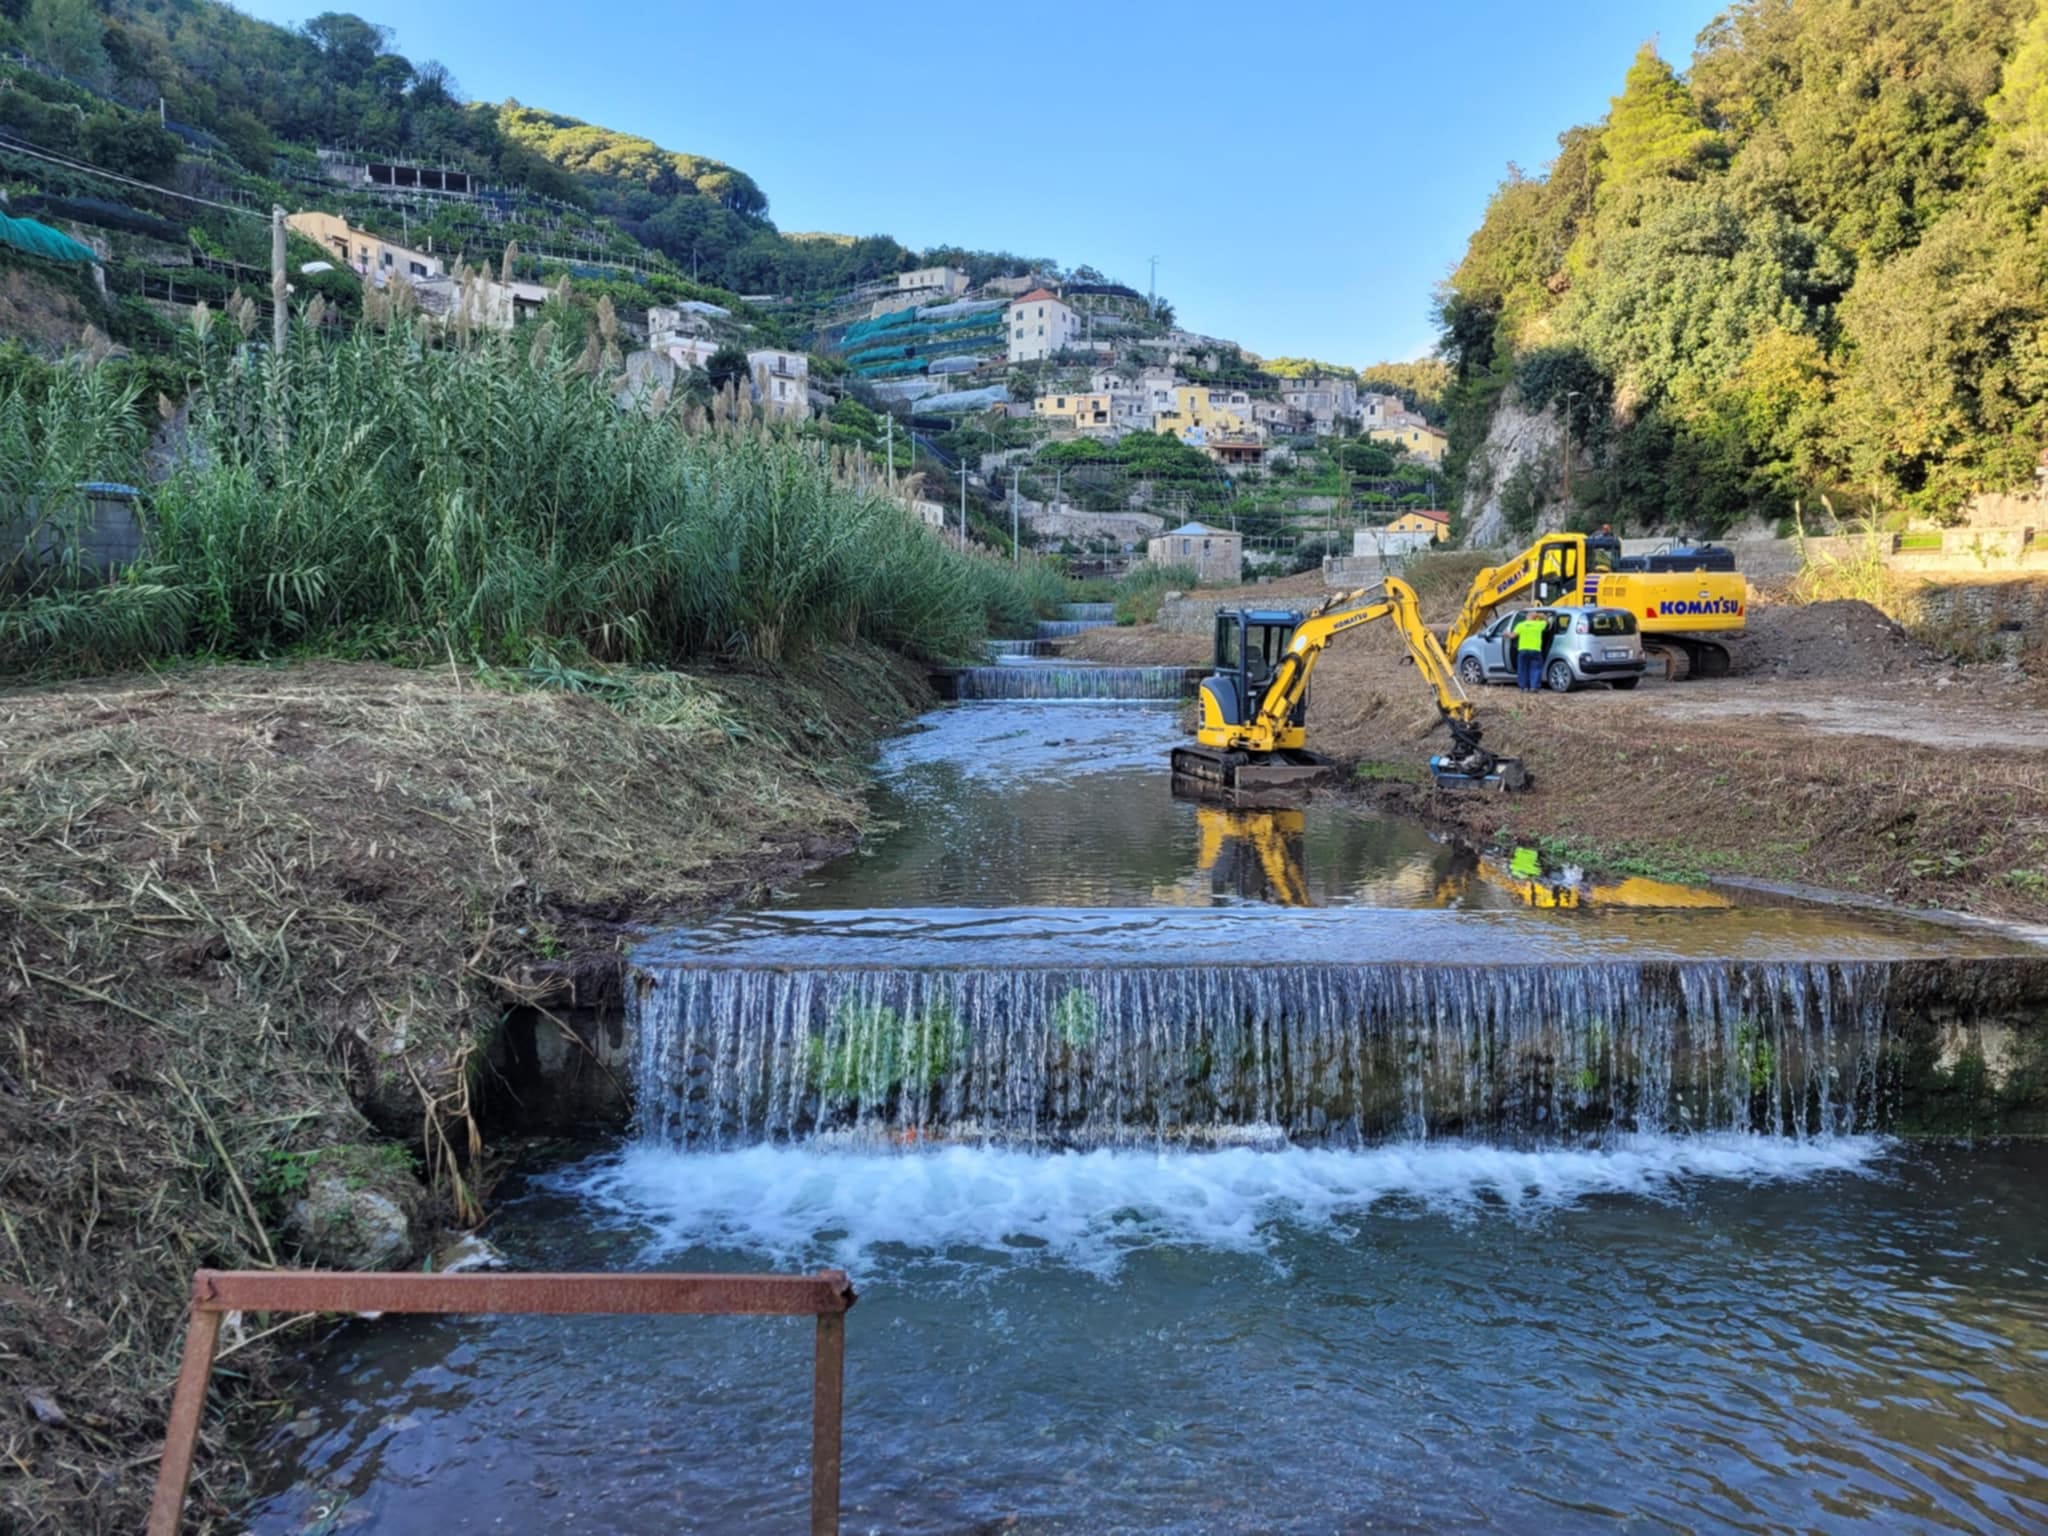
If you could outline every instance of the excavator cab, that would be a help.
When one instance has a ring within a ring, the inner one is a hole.
[[[1580,601],[1585,575],[1585,539],[1574,536],[1539,542],[1534,552],[1536,564],[1534,587],[1535,602],[1540,605],[1574,604]]]
[[[1255,716],[1276,670],[1304,616],[1299,611],[1277,610],[1220,610],[1216,616],[1212,674],[1201,685],[1203,723],[1224,726],[1242,726]],[[1306,694],[1290,716],[1289,724],[1298,727],[1305,722]]]

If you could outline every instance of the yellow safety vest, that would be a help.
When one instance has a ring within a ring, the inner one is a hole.
[[[1518,652],[1540,651],[1547,628],[1547,622],[1540,618],[1529,618],[1516,624],[1513,631]]]

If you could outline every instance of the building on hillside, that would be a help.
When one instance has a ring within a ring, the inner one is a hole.
[[[1437,542],[1448,540],[1450,533],[1450,514],[1444,511],[1416,509],[1404,512],[1385,525],[1388,532],[1399,534],[1422,534]]]
[[[1358,417],[1361,427],[1368,431],[1375,427],[1390,425],[1396,417],[1410,414],[1400,397],[1376,392],[1368,392],[1358,396]]]
[[[1203,386],[1181,384],[1174,387],[1172,407],[1155,413],[1153,430],[1199,445],[1210,435],[1258,436],[1257,428],[1247,418],[1217,403],[1219,396],[1228,397],[1232,392]],[[1236,395],[1248,408],[1249,402],[1240,390]]]
[[[1204,453],[1221,466],[1240,468],[1258,468],[1264,465],[1267,445],[1260,437],[1247,433],[1229,433],[1219,432],[1207,435],[1201,446]]]
[[[1444,433],[1416,417],[1407,421],[1371,429],[1366,434],[1372,441],[1401,446],[1411,457],[1433,465],[1441,465],[1447,449],[1447,438]]]
[[[1125,431],[1152,431],[1157,413],[1174,409],[1174,389],[1182,382],[1169,368],[1145,368],[1132,377],[1113,367],[1097,367],[1091,375],[1091,390],[1111,396],[1112,413],[1118,427]]]
[[[1356,418],[1358,406],[1355,380],[1323,375],[1313,375],[1285,381],[1281,393],[1283,402],[1310,420],[1317,435],[1327,435],[1335,431],[1339,422],[1347,422]]]
[[[967,292],[969,285],[968,274],[958,269],[942,266],[915,270],[897,275],[896,284],[898,293],[914,293],[920,296],[920,302],[938,302],[962,296]]]
[[[1237,532],[1215,529],[1194,520],[1148,541],[1147,556],[1151,563],[1163,566],[1190,566],[1204,582],[1235,586],[1242,578],[1242,538]]]
[[[1070,347],[1080,334],[1079,320],[1073,309],[1048,290],[1040,287],[1012,301],[1007,309],[1008,360],[1011,364],[1048,358]]]
[[[1044,279],[1037,273],[1015,276],[1003,276],[989,279],[979,286],[983,294],[996,297],[1017,297],[1044,285]]]
[[[678,368],[708,370],[710,358],[719,350],[720,343],[711,337],[670,334],[654,345],[653,350],[668,357]]]
[[[716,321],[730,318],[730,311],[720,306],[702,301],[685,301],[672,306],[653,306],[647,312],[648,341],[652,347],[661,348],[671,339],[679,337],[707,337],[713,334]]]
[[[803,420],[809,416],[808,357],[804,353],[773,349],[755,349],[746,354],[753,381],[753,401],[768,414],[780,418]]]
[[[1038,419],[1091,436],[1115,436],[1117,429],[1111,394],[1104,392],[1080,394],[1050,394],[1038,397],[1033,404],[1033,415]]]
[[[315,211],[294,213],[287,218],[287,227],[336,255],[340,262],[377,287],[381,287],[393,276],[409,279],[445,276],[444,259],[354,228],[339,216]]]

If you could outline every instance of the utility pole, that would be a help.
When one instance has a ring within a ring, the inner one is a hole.
[[[1013,565],[1019,563],[1021,551],[1019,532],[1019,509],[1017,476],[1013,472],[1010,484],[1010,499],[1012,515],[1013,550]]]
[[[274,205],[272,212],[272,248],[271,252],[273,313],[273,349],[280,366],[286,343],[287,330],[286,215],[283,207]]]
[[[968,538],[967,531],[967,466],[963,452],[960,467],[960,546],[963,552],[967,547]]]
[[[896,486],[893,445],[893,432],[894,418],[893,411],[889,411],[885,413],[887,425],[887,448],[888,460],[887,481],[890,494],[894,494]]]
[[[1156,272],[1159,259],[1157,255],[1149,256],[1150,276],[1148,282],[1148,309],[1156,311]]]

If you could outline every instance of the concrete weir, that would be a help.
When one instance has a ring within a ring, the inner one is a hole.
[[[1825,957],[1693,958],[1654,953],[1493,964],[1399,958],[1423,930],[1406,923],[1351,961],[1311,957],[1345,923],[1323,924],[1263,962],[1238,952],[1248,932],[1212,947],[1122,960],[1115,929],[1093,946],[1070,931],[1036,934],[1026,913],[967,913],[935,935],[907,913],[751,914],[722,931],[658,939],[632,957],[623,1007],[573,1024],[588,1050],[569,1043],[544,1016],[519,1021],[498,1054],[505,1083],[543,1121],[636,1118],[647,1138],[688,1147],[787,1141],[854,1127],[890,1136],[1058,1146],[1212,1142],[1256,1135],[1297,1144],[1356,1145],[1448,1136],[1519,1143],[1613,1132],[1743,1132],[1814,1137],[1867,1131],[2048,1133],[2048,958],[2020,953],[1927,954],[1921,945],[1850,944]],[[1169,917],[1164,937],[1187,937]]]
[[[936,669],[930,674],[934,689],[942,699],[958,702],[995,701],[1021,702],[1057,700],[1170,702],[1194,695],[1204,674],[1203,669],[1165,666],[1133,667],[1031,660],[989,666]]]

